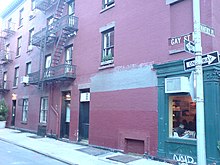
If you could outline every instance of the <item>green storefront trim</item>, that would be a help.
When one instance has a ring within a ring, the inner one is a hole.
[[[174,77],[184,76],[189,77],[192,71],[184,71],[183,60],[179,60],[177,61],[169,62],[162,64],[154,64],[153,66],[156,71],[158,79],[158,157],[168,159],[172,159],[181,161],[187,164],[196,164],[197,158],[197,139],[187,139],[175,138],[169,137],[169,96],[173,95],[165,93],[165,78]],[[218,165],[220,165],[220,151],[218,148],[218,141],[220,141],[220,65],[213,65],[203,68],[204,86],[204,97],[205,119],[205,124],[206,146],[207,162],[211,164],[211,163],[215,163]]]

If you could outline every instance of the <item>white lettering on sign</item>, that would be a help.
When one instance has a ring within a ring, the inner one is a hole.
[[[184,40],[188,40],[188,41],[192,40],[192,33],[189,34],[181,36],[173,37],[172,37],[168,39],[169,45],[173,46],[176,45],[180,44],[184,42]]]
[[[209,35],[214,37],[215,36],[215,32],[214,29],[205,25],[201,24],[200,26],[201,32],[202,32]]]
[[[185,165],[192,164],[196,164],[196,163],[193,158],[193,157],[185,155],[180,155],[182,154],[178,155],[174,154],[173,156],[173,160],[177,161],[178,163],[178,165]]]

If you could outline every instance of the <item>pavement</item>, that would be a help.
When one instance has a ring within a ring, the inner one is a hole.
[[[123,164],[130,165],[169,165],[169,163],[162,162],[149,159],[145,158],[142,156],[124,154],[120,152],[114,152],[107,150],[102,149],[93,147],[89,145],[85,145],[73,143],[66,142],[46,137],[40,137],[33,133],[25,132],[13,129],[5,128],[0,130],[0,140],[16,145],[21,147],[38,153],[57,160],[70,165],[125,165]]]

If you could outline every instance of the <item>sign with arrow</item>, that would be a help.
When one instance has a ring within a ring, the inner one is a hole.
[[[219,63],[219,55],[218,51],[213,51],[215,52],[211,52],[202,56],[202,66],[208,66]],[[184,63],[184,70],[188,70],[193,69],[195,68],[196,64],[195,58],[189,58],[191,59],[187,59],[183,61]]]
[[[184,50],[189,53],[194,54],[195,52],[195,45],[192,41],[184,40]]]

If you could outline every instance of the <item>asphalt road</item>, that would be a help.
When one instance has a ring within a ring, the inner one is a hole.
[[[12,144],[2,141],[0,141],[0,165],[66,165],[66,164],[50,158],[40,154],[34,152]]]

